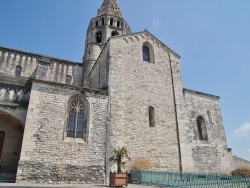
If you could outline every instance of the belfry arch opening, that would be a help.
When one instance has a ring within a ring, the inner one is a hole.
[[[115,36],[120,34],[116,31],[112,31],[111,36]]]
[[[20,158],[24,127],[20,121],[16,118],[6,112],[0,111],[0,157],[1,161],[0,166],[0,180],[3,182],[6,177],[9,181],[15,181],[16,173],[17,173],[18,163]]]
[[[117,21],[117,26],[119,29],[120,25],[120,21]]]
[[[110,20],[110,25],[113,26],[114,24],[114,19],[112,17]]]

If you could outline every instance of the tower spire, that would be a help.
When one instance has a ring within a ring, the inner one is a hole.
[[[118,5],[118,1],[116,0],[104,0],[102,4],[100,9],[98,11],[97,16],[100,16],[108,14],[111,15],[116,16],[122,18],[122,15],[120,9]]]
[[[84,87],[90,87],[90,78],[89,74],[92,69],[102,50],[109,38],[118,35],[122,35],[126,34],[131,33],[130,27],[127,23],[123,18],[118,4],[118,0],[104,0],[100,8],[97,12],[97,16],[91,19],[87,32],[85,43],[85,50],[83,59],[84,67]]]

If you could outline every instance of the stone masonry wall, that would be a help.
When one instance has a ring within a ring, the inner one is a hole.
[[[19,50],[12,49],[8,48],[0,47],[0,76],[6,76],[6,80],[8,82],[10,77],[15,77],[15,70],[18,65],[22,67],[21,75],[20,79],[26,78],[27,79],[35,79],[33,78],[44,80],[61,83],[66,83],[66,75],[70,75],[72,78],[72,85],[81,86],[83,78],[83,69],[81,63],[73,62],[66,60],[61,59],[42,55],[33,53],[26,52]],[[12,81],[19,82],[14,80]]]
[[[191,172],[224,173],[230,173],[230,165],[229,156],[227,151],[227,147],[225,133],[222,120],[221,112],[219,104],[219,98],[215,96],[210,95],[184,89],[184,105],[186,113],[186,123],[184,127],[180,130],[182,159],[183,161],[183,170]],[[198,116],[202,116],[205,120],[207,130],[208,140],[199,140],[197,125],[196,120]],[[207,113],[208,109],[211,113],[212,118],[210,121]],[[185,119],[184,117],[181,118]]]
[[[52,60],[48,65],[47,76],[44,80],[61,83],[66,83],[66,76],[68,75],[72,77],[72,85],[80,86],[82,85],[83,75],[83,69],[81,64],[73,63],[68,63],[64,61],[54,60]]]
[[[35,77],[35,73],[39,57],[35,55],[21,52],[14,50],[2,48],[0,46],[0,67],[1,67],[0,71],[0,75],[2,75],[14,77],[15,75],[15,68],[18,64],[19,65],[22,67],[22,71],[21,76],[25,78],[33,77],[34,78]]]
[[[18,163],[20,157],[22,141],[23,133],[23,126],[16,119],[9,115],[8,114],[0,113],[0,131],[5,133],[5,137],[4,138],[4,142],[1,155],[1,173],[11,173],[15,174],[17,169]]]
[[[236,156],[233,156],[231,152],[229,152],[231,165],[231,169],[232,171],[237,169],[239,168],[246,167],[250,167],[250,161],[245,160]]]
[[[142,32],[137,34],[115,37],[110,39],[110,58],[109,81],[109,93],[110,97],[109,106],[110,119],[108,133],[108,155],[112,155],[113,147],[126,146],[130,154],[132,160],[127,165],[127,169],[133,168],[135,160],[141,157],[145,157],[152,162],[152,169],[162,169],[172,171],[179,171],[179,158],[176,125],[174,100],[169,59],[168,53],[178,59],[177,55],[147,32]],[[143,61],[142,47],[145,42],[149,43],[153,46],[154,56],[153,63]],[[149,122],[149,106],[154,107],[155,121],[155,127],[150,127]],[[108,170],[116,170],[112,163],[109,163]]]
[[[22,148],[17,175],[17,182],[48,183],[103,183],[105,179],[105,162],[106,140],[107,100],[107,96],[96,93],[86,92],[85,94],[90,106],[88,136],[87,143],[83,140],[65,139],[66,116],[68,99],[72,95],[81,92],[77,88],[72,86],[68,87],[45,82],[35,81],[32,87],[30,101],[25,128]]]
[[[109,66],[109,44],[107,44],[103,49],[92,69],[89,76],[90,76],[90,84],[91,88],[108,90],[108,84]]]

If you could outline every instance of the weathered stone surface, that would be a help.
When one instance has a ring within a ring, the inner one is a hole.
[[[122,17],[116,0],[105,0],[96,18],[91,19],[87,32],[83,64],[62,59],[0,46],[0,131],[6,132],[6,141],[3,146],[2,161],[3,167],[13,166],[14,172],[18,166],[17,177],[17,182],[48,183],[99,183],[108,182],[110,170],[116,170],[116,166],[109,161],[114,147],[126,146],[132,159],[127,165],[127,169],[133,168],[133,163],[139,158],[143,157],[149,161],[153,169],[176,171],[229,173],[231,169],[247,162],[232,156],[228,151],[219,103],[219,97],[183,88],[180,64],[180,56],[147,31],[132,33],[127,23]],[[82,97],[88,106],[85,110],[83,118],[86,118],[86,139],[66,137],[66,129],[70,98],[76,94]],[[204,118],[208,139],[200,140],[198,132],[197,121],[198,116]],[[149,62],[143,60],[143,46],[148,48],[150,58]],[[21,72],[16,71],[17,67],[21,66]],[[154,111],[149,116],[149,107]],[[72,82],[66,84],[66,78]]]
[[[70,75],[72,78],[72,85],[82,86],[83,80],[83,71],[82,64],[80,63],[70,61],[52,57],[42,55],[23,51],[4,47],[0,47],[0,67],[1,65],[0,74],[0,81],[2,76],[9,77],[9,79],[4,80],[12,84],[21,80],[26,79],[35,79],[33,78],[44,80],[56,82],[61,83],[66,83],[66,75]],[[16,66],[21,66],[22,68],[21,74],[20,78],[16,79],[15,74]]]
[[[27,161],[20,161],[19,164],[19,170],[16,182],[20,182],[25,183],[25,182],[34,183],[38,183],[42,184],[44,183],[63,184],[67,183],[68,184],[91,183],[104,183],[104,177],[105,171],[104,166],[94,165],[88,166],[73,164],[60,164],[51,162]]]
[[[86,182],[102,182],[104,178],[104,173],[102,173],[105,168],[106,135],[107,107],[107,96],[99,94],[89,93],[85,93],[85,96],[88,101],[90,106],[87,140],[66,138],[65,132],[67,123],[67,108],[69,96],[79,92],[80,91],[56,85],[51,85],[39,82],[34,82],[32,88],[23,141],[22,151],[20,159],[20,164],[18,170],[17,178],[21,181],[31,181],[36,182],[37,177],[41,176],[38,181],[48,182],[44,177],[47,172],[53,173],[51,176],[53,182],[69,182],[71,178],[73,183]],[[34,179],[30,177],[32,172],[37,172]],[[74,178],[72,178],[79,170],[80,174]],[[94,173],[94,177],[90,178]]]
[[[110,119],[108,130],[108,156],[111,156],[113,147],[122,146],[126,146],[132,158],[131,162],[128,162],[127,168],[131,168],[135,159],[145,156],[150,160],[154,169],[163,169],[173,171],[179,171],[179,160],[177,135],[176,128],[175,111],[170,65],[168,59],[168,53],[172,53],[166,46],[161,44],[160,42],[147,32],[142,32],[137,34],[126,36],[120,36],[110,39],[110,44],[109,77]],[[146,42],[151,43],[154,47],[154,56],[153,63],[143,61],[142,56],[142,45]],[[149,106],[154,107],[155,117],[155,127],[150,127],[149,120]],[[109,170],[115,170],[115,166],[109,162]],[[179,59],[176,54],[172,55]]]
[[[230,173],[230,162],[229,155],[227,149],[226,139],[222,119],[219,103],[219,97],[190,90],[184,89],[184,111],[186,112],[186,116],[180,117],[180,121],[182,121],[180,132],[182,151],[183,167],[185,171],[191,171],[221,173]],[[202,116],[205,120],[207,130],[208,140],[200,140],[198,135],[198,131],[197,124],[196,120],[198,116]],[[208,110],[211,114],[211,119],[209,119]]]

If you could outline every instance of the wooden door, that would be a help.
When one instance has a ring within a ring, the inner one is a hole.
[[[2,151],[4,142],[5,134],[3,131],[0,131],[0,159],[1,157]]]

